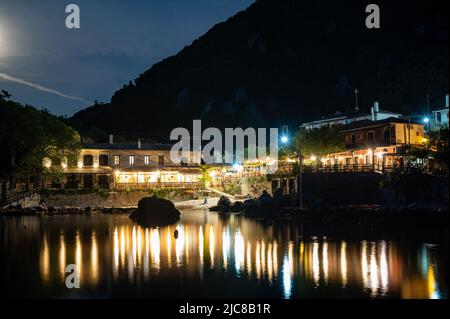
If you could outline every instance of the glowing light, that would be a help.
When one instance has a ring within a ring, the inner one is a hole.
[[[243,166],[239,164],[235,163],[237,164],[233,164],[233,169],[239,172],[242,172],[243,170]]]
[[[428,117],[424,117],[423,121],[425,124],[429,123],[430,119]]]
[[[292,285],[291,278],[289,261],[288,256],[286,256],[284,257],[283,266],[283,290],[285,299],[290,299],[292,291]]]
[[[367,242],[365,241],[362,242],[361,251],[361,267],[363,283],[364,288],[367,289],[368,287],[368,268],[367,249]]]
[[[214,236],[214,231],[212,227],[213,226],[210,226],[209,231],[209,243],[210,257],[211,269],[214,265],[214,247],[215,243]]]
[[[198,239],[199,243],[199,251],[200,263],[203,264],[204,252],[204,239],[203,230],[202,226],[200,226]]]
[[[285,144],[289,142],[289,137],[285,135],[281,137],[281,141],[284,145]]]
[[[376,257],[376,245],[374,242],[371,247],[370,254],[369,273],[370,271],[370,284],[371,294],[374,298],[377,295],[379,287],[379,279],[378,274],[379,276],[379,271],[377,262]]]
[[[43,166],[46,168],[50,168],[51,166],[51,160],[48,158],[44,158],[43,162]]]
[[[239,273],[243,267],[244,266],[245,256],[245,246],[244,239],[242,235],[238,230],[235,234],[234,240],[235,246],[234,244],[235,263],[235,267],[237,272]]]
[[[114,248],[113,252],[114,256],[114,276],[116,279],[118,275],[119,259],[119,252],[120,254],[119,245],[119,240],[117,227],[115,227],[113,235]]]
[[[422,138],[422,143],[426,144],[428,141],[428,139],[426,138]]]
[[[11,45],[11,41],[8,41],[7,36],[7,34],[6,24],[1,24],[0,22],[0,57],[3,57],[9,54],[10,52],[7,51],[12,51]],[[7,44],[8,42],[8,46]]]
[[[183,252],[185,237],[184,229],[183,225],[179,225],[177,228],[178,232],[178,237],[175,242],[175,252],[176,256],[177,266],[179,266],[181,262],[181,258],[183,254]]]
[[[48,281],[50,272],[50,256],[48,243],[46,234],[45,236],[44,234],[43,242],[40,253],[40,271],[42,278],[44,281]]]
[[[324,278],[325,283],[329,282],[328,281],[328,270],[329,266],[328,259],[328,243],[324,242],[322,245],[322,263]]]
[[[223,232],[222,237],[222,242],[223,260],[224,268],[226,269],[228,265],[228,261],[230,248],[231,242],[230,237],[230,233],[228,228]]]
[[[215,177],[217,174],[217,172],[215,171],[210,171],[209,173],[210,177]]]
[[[98,279],[98,248],[96,234],[94,231],[91,236],[92,245],[91,248],[91,271],[92,283],[96,284],[96,283]]]
[[[59,258],[59,262],[60,274],[62,279],[65,279],[66,275],[65,271],[66,265],[66,252],[64,235],[62,232],[60,235],[60,243]]]
[[[317,159],[318,158],[314,155],[313,154],[310,158],[311,161],[316,161]]]
[[[76,241],[75,248],[75,263],[78,271],[80,283],[81,283],[82,277],[82,248],[79,231],[76,232],[75,243]]]
[[[159,230],[154,228],[151,232],[150,239],[151,250],[152,260],[153,267],[159,270],[160,266],[160,243]]]
[[[312,263],[313,277],[316,287],[319,286],[320,275],[319,251],[319,243],[315,242],[314,241],[313,246]]]
[[[255,257],[255,261],[256,275],[259,280],[261,277],[261,265],[260,244],[258,241],[256,244]]]
[[[380,269],[381,283],[382,293],[385,294],[388,292],[388,280],[389,276],[388,272],[388,268],[386,248],[386,242],[383,241],[381,244],[380,261]]]
[[[346,287],[348,281],[347,272],[347,266],[346,247],[346,242],[342,242],[341,245],[340,256],[341,268],[342,286],[345,287]]]

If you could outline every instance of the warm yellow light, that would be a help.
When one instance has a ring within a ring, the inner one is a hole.
[[[67,169],[67,164],[66,163],[62,163],[61,165],[63,169]]]
[[[43,166],[46,168],[50,168],[51,166],[51,160],[48,158],[44,158],[43,162]]]
[[[83,163],[82,162],[78,162],[78,168],[83,168]]]
[[[314,155],[313,154],[310,158],[311,161],[316,161],[317,159],[318,158]]]
[[[215,171],[210,171],[209,174],[211,177],[215,177],[217,174],[217,172]]]
[[[427,143],[428,141],[428,139],[426,138],[422,138],[422,143]]]

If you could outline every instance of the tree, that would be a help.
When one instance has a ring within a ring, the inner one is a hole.
[[[206,188],[207,184],[209,184],[212,180],[210,173],[210,172],[213,167],[212,165],[201,165],[200,168],[201,177],[200,178],[200,182],[202,183],[202,187],[205,188]]]
[[[311,130],[304,130],[302,129],[296,132],[295,141],[295,146],[297,150],[302,146],[302,154],[305,156],[310,156],[314,155],[320,157],[332,153],[338,152],[343,150],[345,146],[345,142],[343,137],[338,127],[334,126],[331,127],[327,126],[320,127],[322,128]]]
[[[8,99],[12,96],[11,95],[8,91],[4,90],[1,90],[0,95],[0,99]]]
[[[0,155],[0,173],[9,176],[14,185],[14,180],[16,176],[34,175],[38,180],[44,175],[59,169],[56,168],[50,169],[43,167],[43,159],[48,158],[60,162],[67,161],[68,166],[75,166],[81,146],[81,139],[78,133],[72,128],[66,125],[59,119],[45,110],[38,110],[30,106],[10,101],[4,99],[0,99],[0,146],[2,151]]]

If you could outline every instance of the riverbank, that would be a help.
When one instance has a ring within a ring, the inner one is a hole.
[[[130,214],[137,209],[137,205],[117,207],[101,206],[90,206],[86,205],[80,206],[49,206],[44,203],[33,207],[25,208],[18,206],[10,206],[0,210],[0,216],[5,215],[15,215],[19,216],[26,215],[67,215],[90,214],[96,213],[113,214]],[[178,210],[189,210],[208,209],[216,205],[220,197],[208,197],[206,204],[204,199],[173,200],[173,202]]]

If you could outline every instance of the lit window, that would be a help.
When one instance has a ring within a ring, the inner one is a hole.
[[[144,161],[145,165],[149,165],[150,161],[149,160],[149,156],[144,156]]]
[[[120,156],[116,155],[114,157],[114,165],[120,165]]]
[[[130,155],[129,158],[129,165],[132,166],[135,164],[135,157],[134,155]]]

